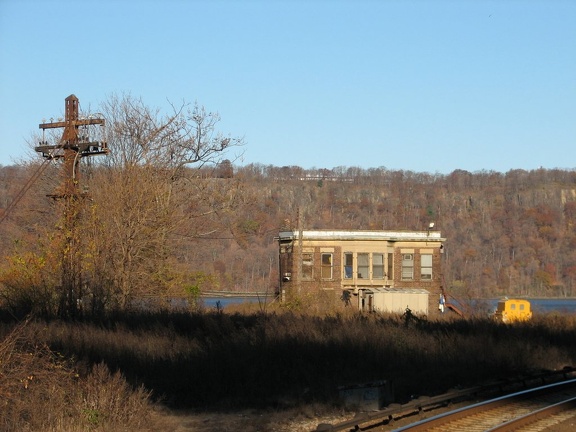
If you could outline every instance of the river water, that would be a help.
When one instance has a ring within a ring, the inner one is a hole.
[[[554,312],[561,313],[570,313],[568,314],[576,313],[576,298],[534,298],[536,299],[527,298],[531,304],[531,308],[534,314],[542,313],[541,314]],[[498,301],[497,298],[494,302],[494,309]]]
[[[533,313],[538,314],[556,313],[569,314],[576,313],[576,298],[527,298],[530,302]],[[204,297],[202,300],[206,308],[210,309],[219,307],[224,308],[229,305],[251,302],[252,303],[264,302],[267,298],[247,297]],[[484,299],[475,301],[480,305],[484,306],[487,310],[491,312],[495,310],[499,299]],[[268,297],[267,301],[271,301],[272,297]]]
[[[576,298],[530,298],[518,297],[529,301],[530,302],[533,315],[554,313],[563,314],[571,314],[576,313]],[[454,304],[466,312],[472,310],[480,314],[485,312],[488,314],[493,313],[496,309],[498,301],[502,298],[496,298],[494,299],[477,299],[466,301],[455,301],[453,299]]]
[[[230,305],[246,303],[261,303],[273,301],[273,297],[221,297],[202,297],[201,299],[205,308],[209,309],[218,308],[218,307],[223,308]]]

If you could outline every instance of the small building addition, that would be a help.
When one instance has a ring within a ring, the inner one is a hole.
[[[403,313],[408,306],[413,313],[425,315],[439,313],[439,298],[442,293],[441,260],[444,239],[439,231],[359,231],[337,230],[291,230],[279,232],[279,251],[280,297],[284,300],[307,293],[322,292],[329,293],[345,307],[351,306],[363,311],[371,311]]]

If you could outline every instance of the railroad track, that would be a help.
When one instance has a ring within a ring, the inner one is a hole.
[[[552,384],[520,392],[479,403],[440,415],[397,429],[396,432],[405,431],[416,432],[420,431],[435,432],[466,431],[477,432],[536,431],[542,430],[575,415],[573,410],[576,406],[576,379],[563,382]]]
[[[523,430],[532,432],[540,430],[536,425],[548,425],[560,422],[575,415],[576,405],[576,369],[568,367],[560,371],[538,374],[515,380],[498,382],[489,385],[466,389],[453,390],[445,394],[432,397],[423,397],[409,402],[403,405],[393,404],[379,411],[360,413],[354,418],[337,424],[319,424],[316,431],[332,431],[382,430],[380,426],[390,430],[396,419],[404,418],[411,413],[421,413],[450,405],[455,402],[474,398],[482,394],[498,393],[502,395],[507,387],[509,394],[452,411],[393,430],[396,431],[459,431],[492,431]],[[523,429],[527,424],[532,424],[531,428]],[[518,392],[518,387],[525,389]]]

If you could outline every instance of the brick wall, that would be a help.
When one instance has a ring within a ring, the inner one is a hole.
[[[292,275],[291,280],[282,282],[282,287],[285,291],[287,299],[295,295],[304,295],[308,293],[321,293],[324,298],[331,295],[339,302],[342,293],[343,259],[342,246],[332,244],[328,246],[310,245],[304,244],[303,249],[313,254],[313,280],[298,281],[299,267],[300,263],[298,247],[294,244],[292,248],[285,249],[291,253],[280,254],[281,269],[283,273],[287,269]],[[442,255],[439,248],[428,245],[422,248],[410,246],[410,249],[414,255],[414,276],[412,280],[402,280],[402,248],[397,248],[393,255],[394,265],[392,285],[395,288],[413,288],[426,289],[429,293],[429,316],[435,316],[439,315],[438,302],[442,284],[441,263]],[[421,256],[423,251],[432,254],[432,280],[421,279]],[[332,280],[322,279],[322,253],[332,253]]]

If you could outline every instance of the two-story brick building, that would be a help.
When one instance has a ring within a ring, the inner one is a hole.
[[[359,231],[337,230],[293,230],[279,232],[279,251],[280,295],[282,300],[312,292],[322,292],[333,296],[344,305],[354,306],[363,311],[403,312],[408,305],[413,312],[426,315],[438,313],[439,300],[442,292],[441,263],[444,239],[439,231]]]

